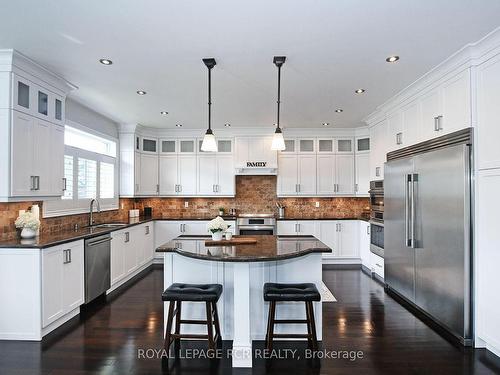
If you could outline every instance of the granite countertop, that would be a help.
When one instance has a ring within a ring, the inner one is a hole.
[[[292,221],[313,220],[361,220],[366,221],[370,220],[368,218],[360,217],[347,217],[325,216],[315,216],[311,217],[291,216],[286,216],[283,218],[277,218],[278,221]]]
[[[198,259],[214,261],[235,262],[254,262],[271,261],[294,258],[306,255],[312,253],[331,253],[333,250],[313,236],[284,236],[260,235],[255,237],[258,243],[245,245],[219,246],[205,246],[205,240],[210,239],[210,236],[180,236],[173,240],[157,248],[155,252],[177,253],[184,256]],[[251,237],[253,236],[240,236],[243,237]]]

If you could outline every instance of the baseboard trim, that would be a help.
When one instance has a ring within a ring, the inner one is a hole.
[[[352,270],[361,269],[362,266],[359,264],[345,264],[339,263],[341,264],[334,264],[331,263],[327,264],[323,264],[322,267],[325,270]]]

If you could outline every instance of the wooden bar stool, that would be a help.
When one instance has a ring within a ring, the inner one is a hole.
[[[199,339],[204,339],[208,340],[209,349],[215,349],[215,343],[221,339],[219,320],[217,310],[217,302],[223,290],[222,284],[188,284],[174,283],[165,290],[162,295],[162,300],[170,302],[169,306],[166,329],[165,333],[164,348],[168,351],[173,341],[177,348],[182,338]],[[182,301],[197,302],[205,302],[206,306],[206,320],[185,320],[181,319]],[[180,334],[180,328],[181,324],[205,324],[207,327],[207,334]],[[175,332],[171,333],[174,317],[175,315]],[[213,331],[215,325],[215,336]]]
[[[263,288],[264,300],[269,302],[269,310],[266,339],[266,348],[272,351],[273,339],[278,338],[307,338],[309,349],[317,350],[318,346],[315,323],[313,305],[313,301],[320,301],[321,297],[314,283],[287,284],[271,283],[265,283]],[[306,320],[289,319],[281,320],[275,319],[276,307],[276,302],[305,302],[306,316]],[[302,324],[307,324],[307,334],[274,334],[274,328],[275,324]]]

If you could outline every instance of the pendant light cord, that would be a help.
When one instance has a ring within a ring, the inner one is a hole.
[[[211,103],[212,105],[211,96],[211,67],[209,67],[208,70],[208,129],[211,130]]]
[[[281,65],[278,65],[278,89],[277,108],[277,129],[280,129],[280,90],[281,72]]]

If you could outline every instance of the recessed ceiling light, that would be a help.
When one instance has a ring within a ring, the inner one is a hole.
[[[112,60],[103,58],[104,59],[100,59],[99,62],[104,65],[111,65],[113,64]]]
[[[229,123],[225,123],[224,125],[225,127],[229,127],[232,125]]]
[[[339,109],[341,108],[337,109],[334,111],[337,113],[342,113],[343,111],[343,109]]]
[[[161,115],[168,115],[168,112],[166,111],[161,111],[161,113],[160,111]]]
[[[365,91],[366,90],[361,88],[356,90],[355,89],[355,93],[360,94],[364,93]]]
[[[329,126],[331,124],[326,122],[321,125],[325,126]]]
[[[181,124],[177,124],[174,126],[178,127],[182,127],[184,125]]]
[[[399,56],[395,55],[391,56],[390,56],[386,58],[386,62],[392,63],[397,61],[399,60]]]
[[[139,95],[146,95],[146,91],[140,90],[139,89],[136,93]]]

